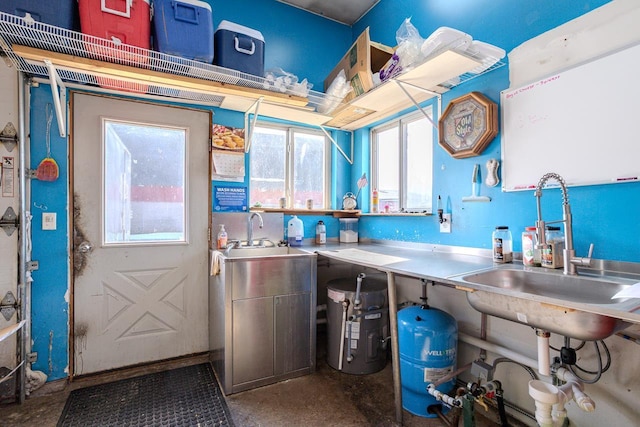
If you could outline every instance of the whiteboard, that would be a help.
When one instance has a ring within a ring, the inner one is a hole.
[[[502,191],[512,191],[534,188],[540,178],[547,172],[555,172],[561,175],[569,185],[586,185],[637,181],[640,176],[640,45],[635,45],[562,72],[538,80],[518,88],[511,88],[501,92],[502,154]]]

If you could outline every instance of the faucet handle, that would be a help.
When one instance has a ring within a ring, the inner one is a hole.
[[[592,262],[592,255],[594,247],[594,243],[591,243],[589,249],[587,257],[574,257],[570,259],[570,262],[575,265],[580,266],[590,267]]]

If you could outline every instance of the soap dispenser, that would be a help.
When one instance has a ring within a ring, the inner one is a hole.
[[[226,249],[228,237],[225,229],[224,224],[220,224],[220,229],[217,236],[217,245],[218,249]]]

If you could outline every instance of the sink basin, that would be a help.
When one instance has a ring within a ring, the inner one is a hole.
[[[467,293],[467,298],[472,307],[481,312],[566,336],[584,340],[598,340],[603,339],[622,329],[628,327],[629,323],[613,317],[572,308],[577,303],[592,304],[605,307],[619,304],[620,300],[611,300],[613,295],[635,282],[631,280],[618,278],[605,279],[601,277],[585,276],[567,276],[555,271],[543,271],[513,269],[495,269],[465,275],[461,277],[463,282],[484,285],[500,289],[500,293],[481,290]],[[552,299],[554,303],[544,302],[544,298]],[[562,305],[562,301],[570,302],[569,307]]]
[[[630,283],[610,281],[589,276],[570,276],[555,273],[513,269],[497,269],[463,276],[464,281],[512,290],[519,292],[575,302],[594,304],[615,304],[620,300],[612,300],[611,297],[628,286]]]
[[[286,246],[280,247],[276,246],[272,247],[259,247],[244,247],[231,249],[227,257],[228,258],[236,258],[259,257],[281,256],[294,255],[309,255],[310,253],[297,248],[288,247]]]

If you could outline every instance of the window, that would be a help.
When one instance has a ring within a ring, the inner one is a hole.
[[[103,119],[104,163],[104,183],[103,196],[104,210],[103,231],[105,244],[122,244],[156,242],[186,242],[185,190],[187,129],[181,129]]]
[[[381,211],[388,205],[391,212],[403,211],[432,212],[432,166],[433,126],[430,122],[421,112],[417,112],[376,128],[372,129],[372,189],[377,189],[379,194],[379,206]],[[424,110],[431,114],[431,107]]]
[[[296,128],[281,126],[257,125],[253,132],[250,156],[250,205],[260,204],[264,207],[280,207],[280,198],[286,198],[285,207],[296,209],[306,208],[308,199],[312,199],[314,208],[322,209],[327,207],[329,199],[330,173],[330,143],[323,133],[303,128]]]

